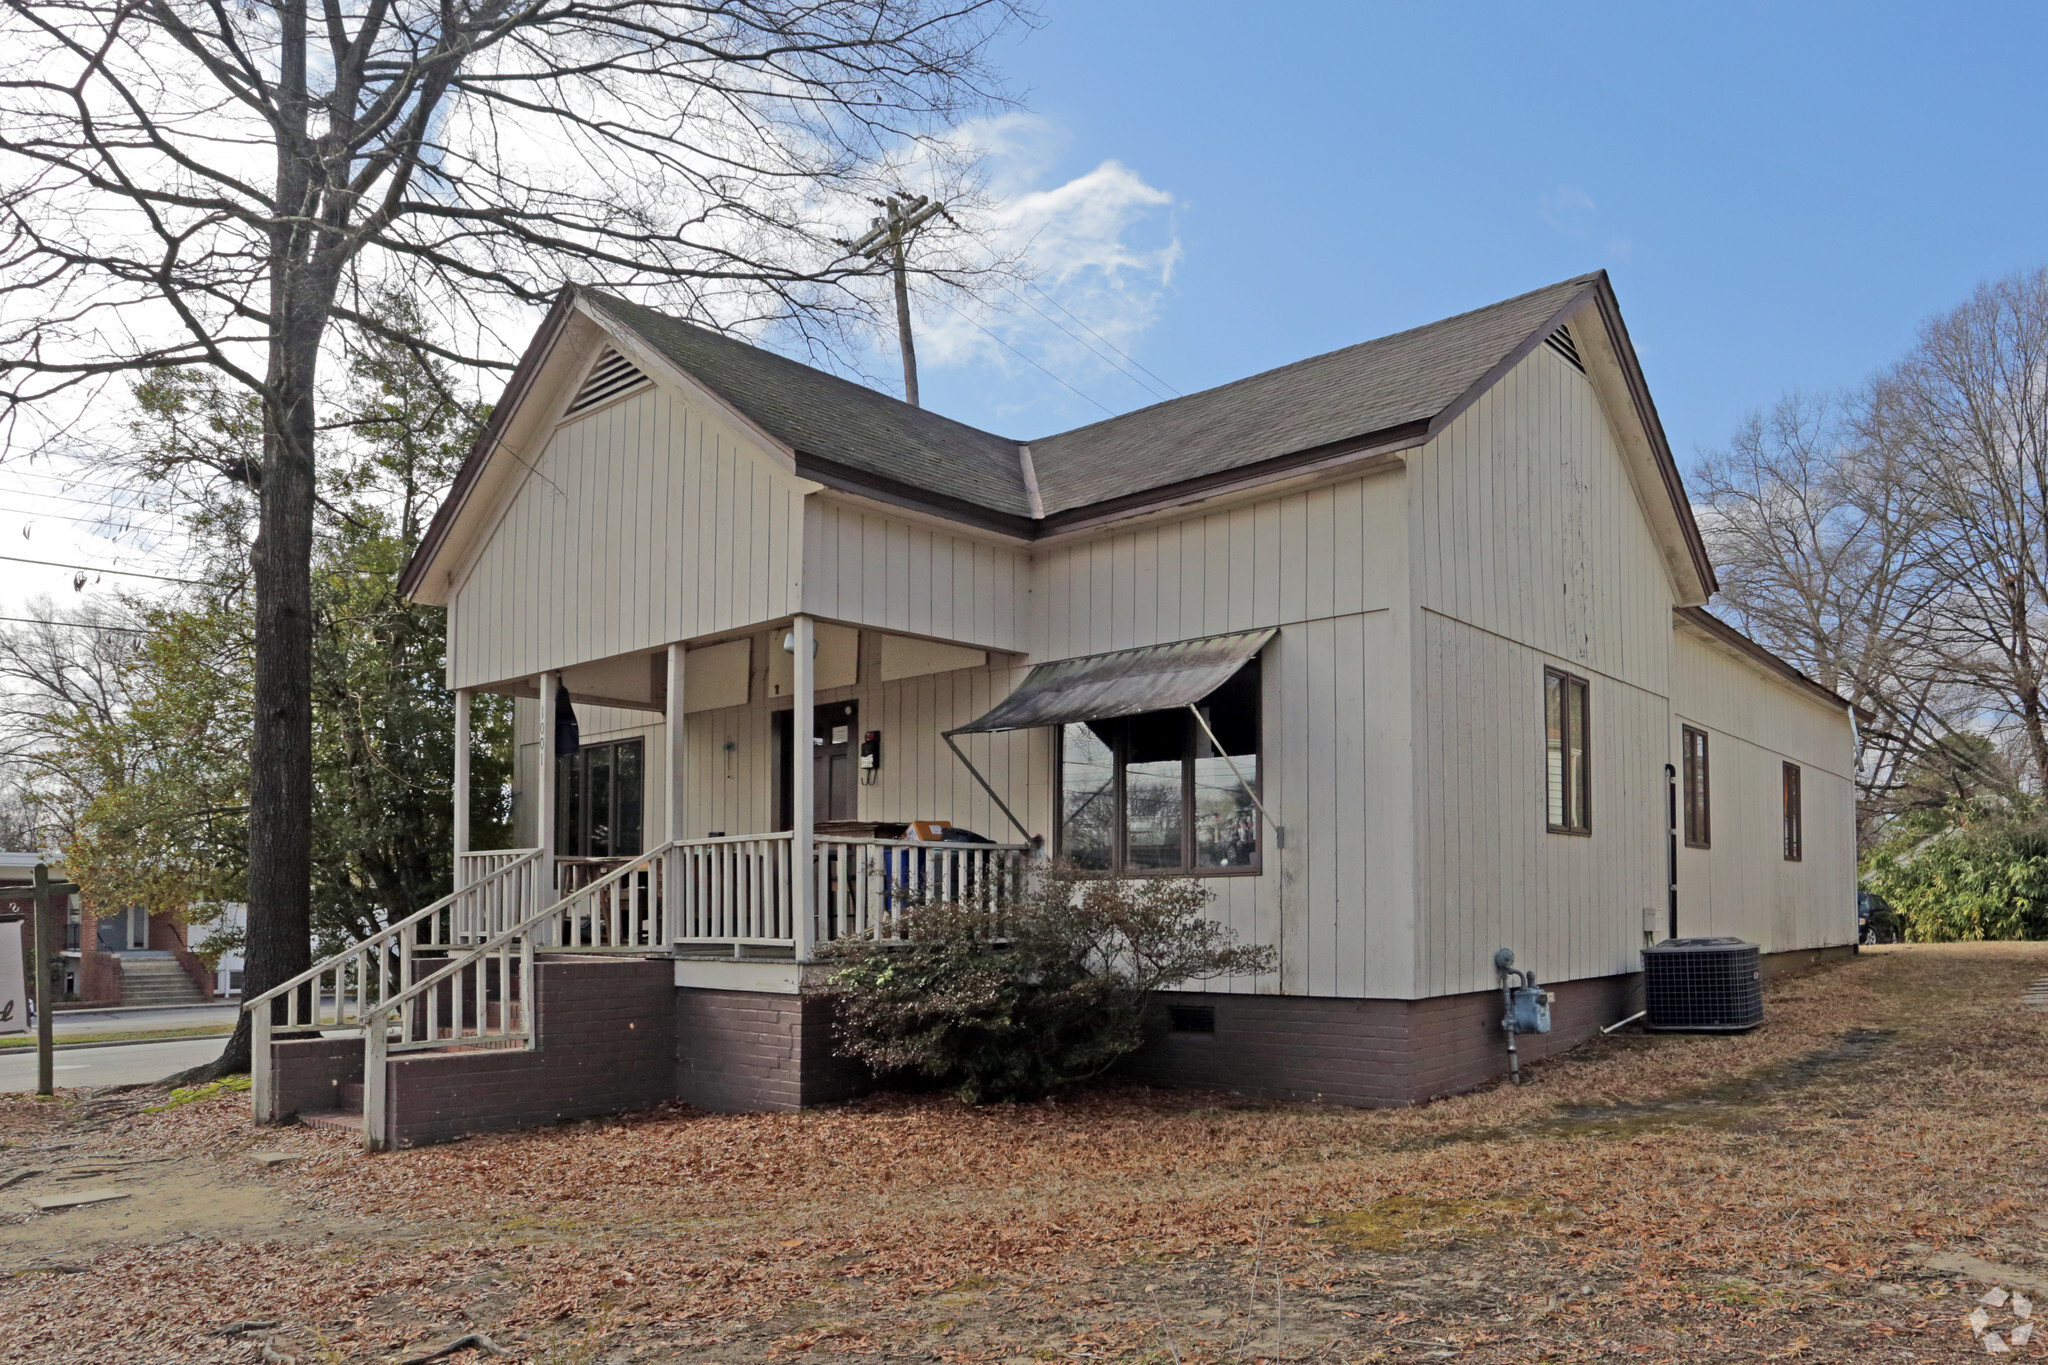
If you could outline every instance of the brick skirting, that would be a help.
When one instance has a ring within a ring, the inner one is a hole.
[[[676,1097],[699,1108],[720,1112],[787,1111],[853,1097],[870,1088],[873,1082],[865,1067],[832,1052],[830,1006],[821,999],[793,994],[689,988],[675,989]]]
[[[484,1049],[394,1057],[389,1061],[387,1142],[395,1148],[439,1141],[470,1133],[513,1130],[648,1106],[673,1097],[675,1043],[672,968],[666,961],[566,958],[538,962],[535,967],[537,1040],[533,1050]]]
[[[857,1096],[874,1084],[864,1066],[834,1055],[828,1002],[792,992],[678,987],[671,962],[563,957],[536,964],[536,1045],[532,1050],[490,1049],[394,1056],[389,1063],[388,1144],[407,1146],[629,1110],[676,1098],[709,1111],[789,1111]],[[1498,992],[1483,991],[1414,1001],[1193,993],[1164,994],[1161,1004],[1213,1012],[1214,1031],[1162,1033],[1125,1064],[1121,1074],[1152,1084],[1225,1090],[1265,1098],[1359,1106],[1405,1105],[1482,1085],[1508,1071]],[[277,1100],[270,1120],[336,1106],[339,1088],[360,1078],[361,1040],[301,1038],[273,1044]],[[1552,1032],[1517,1040],[1525,1063],[1569,1050],[1640,1007],[1641,977],[1634,973],[1556,984]],[[1764,957],[1767,974],[1808,969],[1852,955],[1847,946]]]

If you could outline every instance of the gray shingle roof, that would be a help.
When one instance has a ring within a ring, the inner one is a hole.
[[[1447,408],[1596,277],[1572,279],[1487,307],[1308,359],[1030,443],[1045,511],[1050,514],[1225,471],[1417,421],[1428,421]]]
[[[1007,515],[1031,517],[1018,444],[788,358],[609,295],[583,289],[583,296],[649,342],[678,366],[726,399],[771,435],[798,452],[918,488],[947,494]]]
[[[1597,277],[1589,274],[1485,307],[1029,443],[1045,515],[1049,515],[1220,473],[1438,416]],[[584,290],[584,295],[795,451],[856,471],[966,502],[1006,516],[1033,516],[1019,445],[798,362],[611,296]]]

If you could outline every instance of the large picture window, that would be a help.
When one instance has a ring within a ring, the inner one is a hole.
[[[1687,847],[1706,848],[1711,846],[1708,752],[1708,738],[1705,732],[1686,725],[1682,730],[1683,786],[1684,798],[1684,838]]]
[[[1207,729],[1184,707],[1117,719],[1064,725],[1061,733],[1059,855],[1085,868],[1139,874],[1215,874],[1257,870],[1261,822],[1246,783],[1259,783],[1259,666],[1255,659],[1198,704]]]
[[[641,739],[586,745],[573,756],[562,759],[557,771],[556,853],[564,857],[634,857],[643,851],[643,747]]]
[[[1584,679],[1555,669],[1545,669],[1547,828],[1553,833],[1590,834],[1590,775],[1588,682]]]

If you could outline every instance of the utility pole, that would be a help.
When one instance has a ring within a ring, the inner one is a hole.
[[[53,925],[52,902],[59,897],[67,899],[81,890],[76,883],[50,881],[46,864],[37,863],[33,871],[35,962],[34,1000],[37,1019],[37,1095],[47,1097],[53,1093],[53,1022],[50,1009],[51,978],[56,959],[51,947]]]
[[[945,205],[926,196],[893,196],[874,202],[885,210],[886,216],[873,219],[869,231],[848,246],[851,252],[873,261],[888,257],[893,272],[900,346],[904,370],[906,399],[912,406],[920,406],[919,392],[907,286],[906,246],[912,233],[933,217],[945,213]]]

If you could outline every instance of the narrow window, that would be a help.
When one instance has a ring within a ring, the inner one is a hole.
[[[572,858],[634,857],[642,853],[644,836],[643,745],[637,740],[587,745],[559,763],[557,784],[557,855]]]
[[[1803,857],[1803,821],[1801,791],[1801,768],[1797,765],[1785,762],[1782,769],[1783,815],[1783,856],[1786,861],[1800,861]]]
[[[1706,732],[1686,725],[1682,730],[1684,812],[1684,836],[1687,847],[1706,848],[1711,846],[1708,751],[1708,738]]]
[[[1064,726],[1060,739],[1058,854],[1085,869],[1131,873],[1189,874],[1252,871],[1258,867],[1259,818],[1247,784],[1259,782],[1259,667],[1255,659],[1199,703],[1200,720],[1185,707]]]
[[[1547,824],[1552,833],[1590,834],[1590,771],[1588,682],[1584,679],[1555,669],[1545,669]]]

